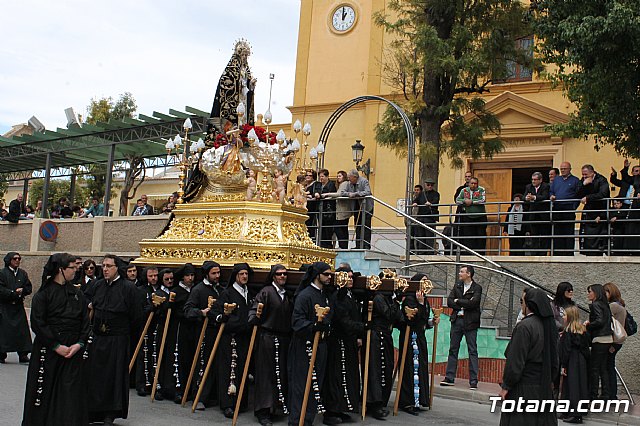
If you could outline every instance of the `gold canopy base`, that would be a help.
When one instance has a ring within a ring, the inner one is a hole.
[[[280,263],[291,269],[297,269],[303,264],[321,261],[332,264],[336,255],[334,251],[316,246],[309,237],[305,222],[308,218],[306,210],[277,203],[264,203],[248,201],[224,201],[220,202],[198,202],[190,204],[179,204],[173,211],[174,216],[168,228],[158,238],[141,240],[140,245],[141,256],[133,262],[139,265],[179,266],[188,262],[198,266],[208,260],[213,260],[225,267],[241,262],[246,262],[254,268],[269,269],[273,264]]]

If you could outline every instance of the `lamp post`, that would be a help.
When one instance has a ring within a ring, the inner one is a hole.
[[[370,159],[367,159],[365,163],[361,165],[360,164],[363,158],[363,153],[365,146],[361,144],[361,140],[356,140],[356,143],[351,146],[353,160],[356,166],[356,170],[360,171],[366,175],[367,180],[369,180],[369,176],[371,171],[370,164]]]

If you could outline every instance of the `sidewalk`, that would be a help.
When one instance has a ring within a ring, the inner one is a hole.
[[[453,399],[476,402],[482,404],[491,405],[490,397],[499,395],[500,385],[493,383],[479,382],[477,390],[470,390],[468,382],[462,379],[457,379],[454,386],[440,386],[439,384],[445,377],[436,375],[434,381],[434,394],[442,398]],[[592,413],[584,418],[584,422],[595,421],[603,423],[621,425],[640,425],[640,405],[631,405],[630,406],[629,412],[620,414],[610,413]],[[634,399],[637,404],[640,403],[640,396],[634,395]],[[558,424],[564,424],[560,419]]]

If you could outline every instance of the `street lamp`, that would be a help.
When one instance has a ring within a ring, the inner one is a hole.
[[[370,159],[367,159],[365,163],[361,165],[360,164],[363,158],[363,153],[365,146],[361,144],[361,140],[356,140],[356,143],[351,146],[352,152],[352,157],[354,162],[356,166],[356,170],[360,171],[366,175],[367,180],[369,180],[369,176],[371,171],[370,166]]]

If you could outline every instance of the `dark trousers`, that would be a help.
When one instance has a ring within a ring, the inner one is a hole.
[[[615,359],[618,352],[621,349],[622,345],[613,343],[612,346],[615,350],[614,352],[608,352],[607,363],[607,368],[608,370],[610,383],[609,398],[613,400],[618,399],[617,394],[617,376],[615,368]]]
[[[356,249],[371,249],[371,223],[373,212],[369,212],[363,209],[356,212],[355,221],[356,219],[355,225]]]
[[[592,343],[589,367],[589,387],[590,399],[593,400],[598,399],[598,391],[600,383],[601,385],[601,390],[600,399],[606,400],[610,399],[610,393],[611,383],[607,360],[609,355],[609,349],[612,345],[608,343]]]
[[[589,256],[600,256],[603,254],[606,244],[606,238],[602,238],[603,228],[603,223],[587,222],[582,222],[580,228],[580,232],[582,239],[581,250],[582,248],[582,254]]]
[[[509,256],[523,256],[526,254],[523,250],[525,239],[524,237],[525,233],[524,229],[518,230],[514,228],[514,234],[509,236]]]
[[[553,235],[554,233],[552,255],[559,256],[574,256],[575,240],[575,223],[573,222],[568,223],[563,221],[575,221],[576,216],[574,212],[559,212],[553,211],[552,215],[553,223]]]
[[[450,346],[446,370],[446,380],[453,382],[456,375],[459,349],[463,335],[467,344],[469,359],[469,381],[470,385],[477,385],[478,381],[478,376],[479,364],[477,346],[477,329],[471,330],[464,330],[464,317],[458,317],[451,323],[450,336]]]
[[[28,351],[18,351],[18,356],[21,358],[28,356],[30,352]],[[0,360],[5,360],[7,357],[7,352],[0,352]]]
[[[338,243],[340,249],[348,249],[349,235],[348,226],[349,218],[341,220],[336,219],[333,230],[336,236]]]
[[[483,215],[478,217],[462,216],[461,219],[460,236],[464,237],[459,241],[464,245],[474,250],[480,254],[484,255],[486,250],[486,240],[487,216]]]
[[[305,222],[305,223],[307,227],[309,236],[315,245],[316,242],[317,229],[318,213],[319,212],[310,211],[308,213],[308,218]]]
[[[411,240],[412,244],[411,245],[416,254],[420,254],[424,252],[426,248],[424,245],[425,229],[421,226],[417,224],[413,224],[411,227]]]

